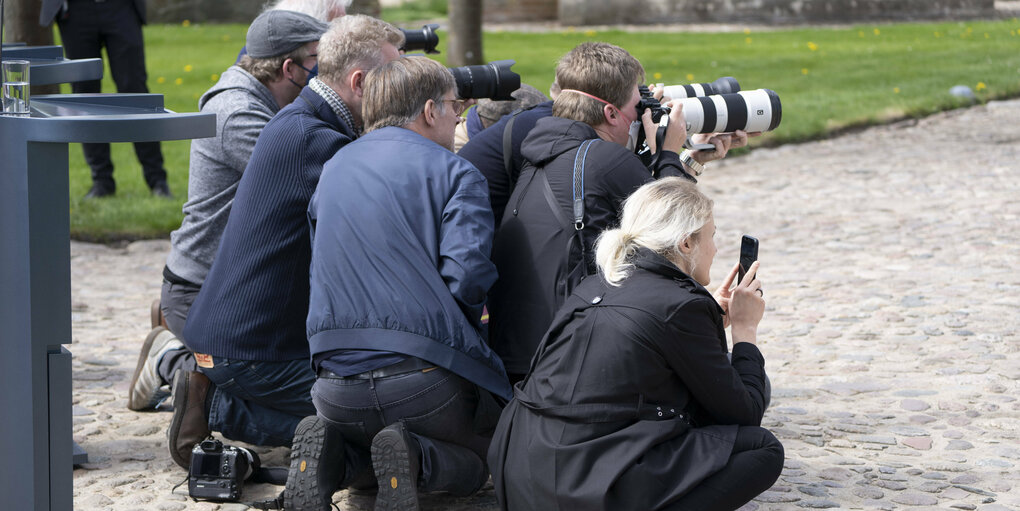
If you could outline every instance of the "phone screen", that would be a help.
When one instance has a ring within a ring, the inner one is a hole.
[[[739,261],[740,265],[737,283],[742,281],[746,272],[750,267],[758,258],[758,247],[759,243],[757,238],[747,235],[743,235],[741,242],[740,256]]]

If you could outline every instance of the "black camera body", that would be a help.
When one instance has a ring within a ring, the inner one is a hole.
[[[226,501],[236,501],[240,499],[244,482],[260,465],[260,460],[257,454],[248,449],[232,446],[224,446],[218,439],[208,439],[195,446],[192,452],[188,483],[189,495],[195,499]]]
[[[659,123],[662,116],[666,115],[670,112],[670,108],[662,105],[653,95],[649,88],[645,85],[640,85],[639,90],[641,98],[636,105],[638,120],[647,108],[651,110],[652,120],[655,123]]]

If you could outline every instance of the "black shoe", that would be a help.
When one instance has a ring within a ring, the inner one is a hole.
[[[386,511],[390,510],[413,511],[419,510],[417,483],[420,467],[418,450],[413,444],[403,424],[399,422],[382,429],[374,438],[371,447],[371,456],[373,468],[378,482],[378,492],[374,511]]]
[[[87,199],[101,198],[115,195],[115,185],[103,183],[95,183],[95,181],[89,191],[83,198]]]
[[[315,416],[310,416],[303,419],[296,428],[291,453],[291,461],[284,494],[284,509],[291,511],[329,511],[332,501],[332,495],[339,487],[345,471],[344,443],[342,435],[336,431],[322,418]]]
[[[170,199],[174,197],[167,184],[166,181],[161,181],[154,184],[151,188],[151,192],[153,196],[158,197]]]

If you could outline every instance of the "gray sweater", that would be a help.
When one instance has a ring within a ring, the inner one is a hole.
[[[166,265],[175,275],[201,286],[212,265],[230,210],[238,183],[252,153],[259,134],[267,123],[280,109],[269,89],[247,72],[237,66],[231,66],[221,76],[218,82],[199,99],[199,108],[202,113],[215,113],[217,118],[217,135],[212,138],[194,139],[191,144],[188,193],[188,200],[183,207],[184,217],[180,228],[171,233],[171,249]]]

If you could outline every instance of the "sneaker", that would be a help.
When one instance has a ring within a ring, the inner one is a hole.
[[[128,409],[137,411],[154,409],[156,405],[170,393],[161,388],[166,384],[157,372],[159,361],[163,355],[172,350],[184,349],[184,344],[165,328],[157,327],[152,329],[143,343],[129,389],[127,405]]]
[[[187,470],[190,466],[191,452],[196,444],[209,437],[211,433],[209,428],[205,410],[206,397],[211,390],[212,384],[204,374],[194,371],[178,370],[175,374],[172,386],[173,416],[167,432],[168,445],[171,457],[178,465]]]
[[[344,444],[342,435],[336,431],[322,417],[310,416],[303,419],[296,428],[291,453],[291,461],[284,494],[284,509],[291,511],[329,511],[332,501],[332,495],[339,487],[345,471]]]
[[[418,450],[411,442],[403,423],[398,422],[383,429],[374,437],[371,446],[371,456],[373,468],[378,482],[378,491],[375,507],[376,511],[399,510],[404,511],[415,511],[419,510],[417,490],[417,483],[420,467]]]

